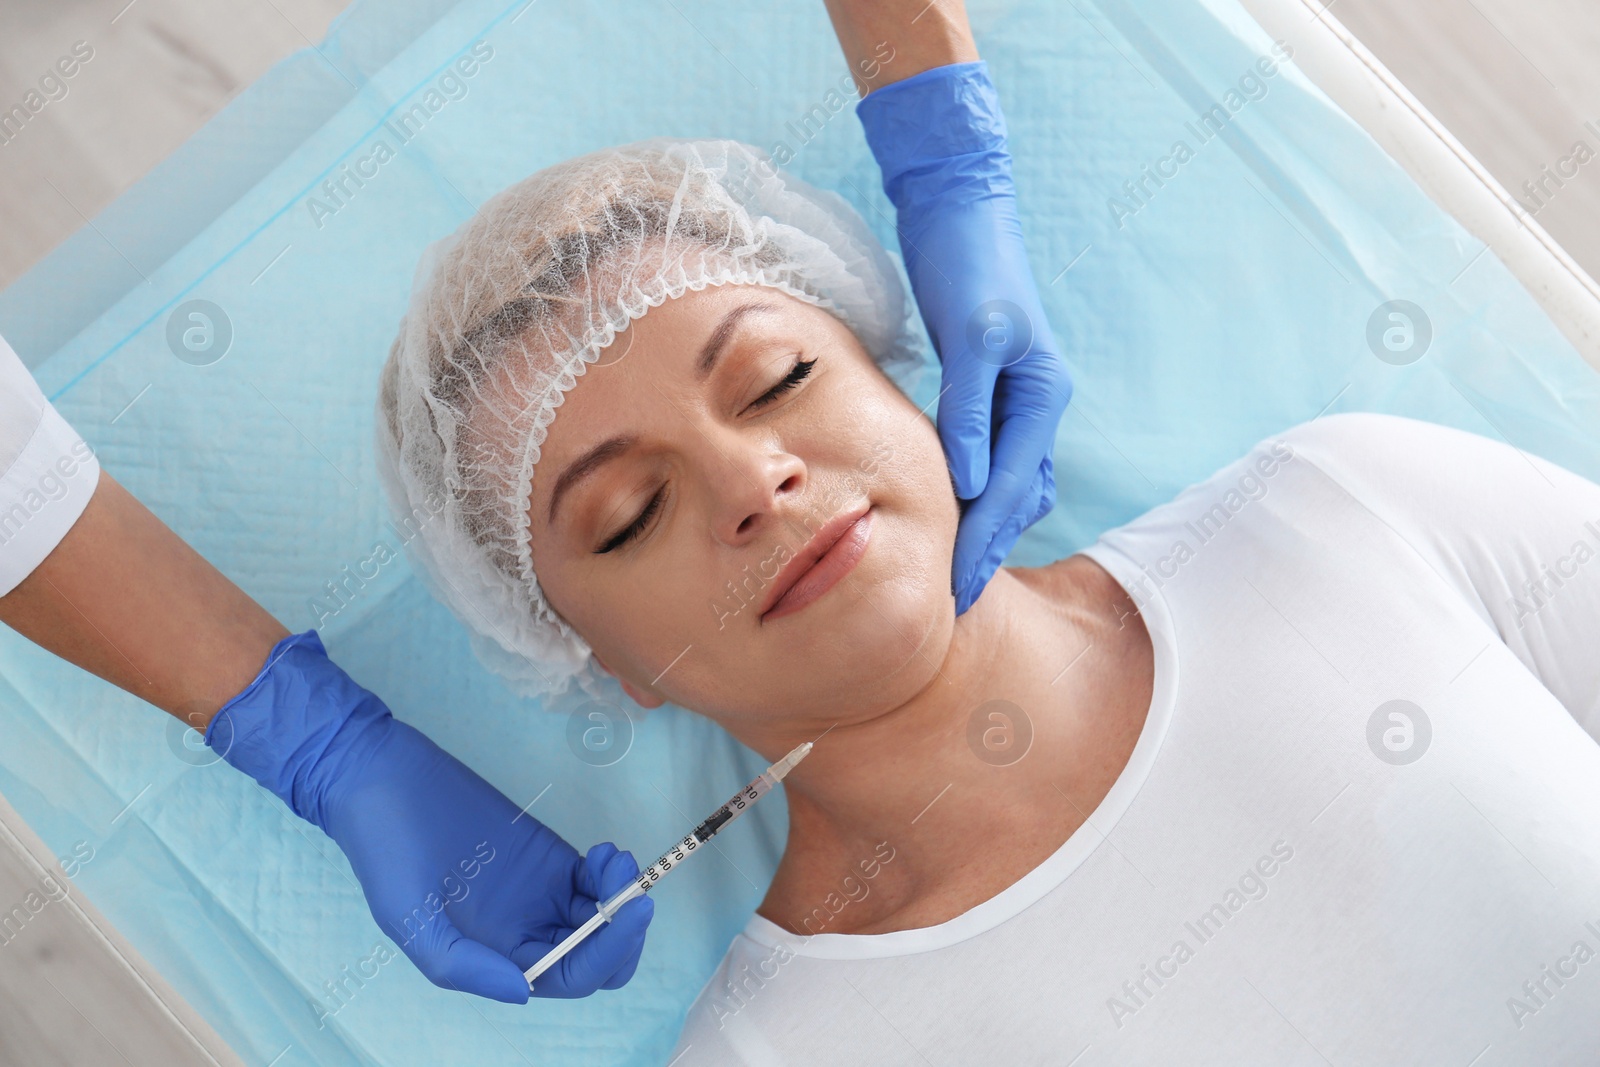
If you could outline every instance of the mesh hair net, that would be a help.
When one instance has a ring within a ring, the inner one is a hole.
[[[454,233],[426,249],[419,264],[408,310],[380,377],[376,449],[381,479],[407,552],[427,586],[468,627],[478,658],[520,694],[537,697],[564,694],[575,678],[589,695],[602,696],[604,679],[585,641],[549,606],[532,567],[528,515],[534,471],[551,423],[568,390],[648,309],[708,285],[748,284],[772,287],[835,314],[904,391],[911,392],[923,352],[909,292],[897,265],[844,198],[787,175],[759,150],[737,141],[656,138],[594,152],[549,167],[498,193]]]

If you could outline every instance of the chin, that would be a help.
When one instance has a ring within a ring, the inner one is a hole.
[[[850,578],[829,590],[825,596],[777,622],[796,624],[780,631],[775,623],[768,633],[782,637],[774,644],[791,673],[797,660],[812,683],[797,688],[824,688],[843,700],[852,701],[879,691],[892,679],[894,689],[909,684],[913,691],[936,673],[953,632],[955,606],[946,582],[943,588],[896,565],[888,574],[867,566],[874,554],[870,551]]]

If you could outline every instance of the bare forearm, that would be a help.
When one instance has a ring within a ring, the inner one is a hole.
[[[289,632],[102,470],[94,495],[82,515],[48,557],[10,593],[0,599],[0,620],[42,647],[203,730],[217,709],[253,681],[274,645]]]
[[[851,71],[862,94],[938,66],[976,61],[979,57],[962,0],[824,0]]]

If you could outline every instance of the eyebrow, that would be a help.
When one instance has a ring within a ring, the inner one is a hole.
[[[566,467],[556,481],[548,510],[547,524],[554,525],[558,504],[569,491],[608,462],[630,451],[639,442],[636,434],[615,435],[590,449]],[[751,314],[777,313],[781,310],[775,303],[757,300],[747,302],[731,310],[714,329],[702,349],[695,364],[695,381],[702,383],[708,379],[728,342],[742,319]]]
[[[565,493],[606,463],[632,449],[637,442],[636,435],[621,435],[612,437],[591,449],[565,469],[558,479],[552,494],[548,515],[548,523],[553,525],[557,506]]]
[[[713,331],[702,350],[696,365],[695,373],[697,382],[704,382],[710,375],[727,342],[742,319],[752,313],[767,314],[780,311],[777,305],[766,301],[749,301],[731,310]]]

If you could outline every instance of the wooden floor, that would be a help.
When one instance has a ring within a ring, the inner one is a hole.
[[[345,0],[3,0],[0,10],[0,113],[19,103],[60,60],[93,51],[51,101],[0,149],[0,286],[7,285],[116,197],[277,60],[321,37]],[[1334,0],[1330,11],[1359,37],[1593,276],[1600,275],[1600,2],[1587,0]],[[77,910],[52,902],[12,942],[0,947],[0,1065],[214,1063],[111,950]],[[22,900],[40,871],[0,834],[0,908]]]

